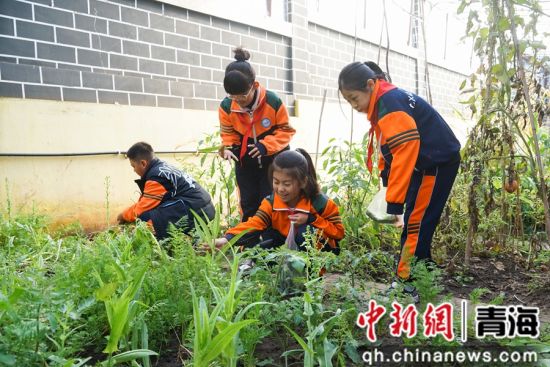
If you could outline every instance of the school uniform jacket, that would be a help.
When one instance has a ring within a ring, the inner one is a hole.
[[[150,163],[144,176],[135,181],[142,193],[138,201],[123,212],[123,217],[126,222],[134,222],[141,214],[160,206],[167,208],[166,213],[172,215],[171,211],[177,210],[181,211],[180,217],[187,214],[185,206],[194,210],[198,214],[202,214],[202,208],[208,217],[213,217],[214,213],[210,195],[196,182],[186,173],[176,168],[161,160],[154,158]],[[161,211],[158,221],[161,223],[153,223],[156,227],[157,225],[164,226],[163,216]],[[184,202],[184,206],[169,205],[179,201]]]
[[[427,170],[446,163],[456,162],[459,158],[460,144],[451,129],[438,112],[424,100],[416,95],[401,89],[383,80],[377,80],[369,104],[367,116],[373,127],[377,138],[380,142],[380,150],[379,169],[384,184],[387,188],[386,200],[388,214],[402,214],[405,200],[413,170]]]
[[[338,208],[334,201],[321,193],[312,201],[302,197],[293,210],[309,214],[307,224],[317,228],[324,239],[328,240],[328,243],[331,248],[336,248],[336,241],[341,240],[344,236],[344,229]],[[225,237],[229,239],[247,229],[253,231],[262,231],[270,227],[276,230],[284,237],[288,235],[290,228],[290,221],[288,218],[291,209],[285,204],[277,194],[273,193],[264,199],[255,215],[251,217],[245,222],[240,223],[235,227],[227,231]],[[318,245],[322,248],[322,243]]]
[[[227,147],[237,147],[241,151],[236,155],[242,157],[247,149],[247,145],[254,144],[252,126],[255,130],[258,142],[257,146],[263,156],[268,155],[272,155],[286,148],[295,131],[289,124],[289,119],[287,110],[281,99],[274,93],[259,86],[255,101],[250,109],[246,108],[242,108],[234,101],[227,97],[222,101],[219,110],[219,119],[221,127],[221,132],[222,144]]]

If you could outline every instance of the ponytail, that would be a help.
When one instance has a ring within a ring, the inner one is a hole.
[[[346,90],[365,90],[368,79],[377,80],[387,80],[386,75],[378,65],[370,60],[366,62],[354,62],[349,64],[342,69],[339,75],[338,82],[339,91]]]
[[[320,190],[318,182],[317,177],[316,171],[311,157],[307,152],[307,151],[301,148],[297,148],[296,151],[300,153],[305,158],[307,162],[308,172],[306,187],[304,189],[305,196],[309,199],[312,200],[319,194]]]
[[[377,64],[372,61],[366,61],[364,64],[372,70],[375,74],[375,78],[378,79],[387,81],[387,76]]]

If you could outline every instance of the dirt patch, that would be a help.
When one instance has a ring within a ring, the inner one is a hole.
[[[455,297],[469,299],[472,291],[477,288],[485,288],[490,290],[480,298],[482,302],[489,302],[502,294],[504,305],[514,304],[516,305],[535,306],[540,308],[540,312],[546,319],[550,319],[550,272],[539,269],[531,270],[526,270],[525,266],[512,256],[501,255],[496,257],[473,257],[471,261],[470,270],[451,264],[445,269],[442,282],[446,290],[452,293]]]
[[[151,365],[157,367],[180,367],[183,365],[183,361],[190,359],[190,355],[189,351],[184,348],[181,344],[180,340],[177,335],[177,331],[173,331],[171,338],[167,340],[165,344],[161,345],[160,349],[156,352],[159,354],[156,358],[151,358]]]

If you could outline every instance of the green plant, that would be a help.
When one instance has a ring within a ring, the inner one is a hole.
[[[317,324],[314,323],[315,317],[314,304],[313,306],[314,299],[310,291],[305,291],[303,298],[303,314],[306,319],[306,331],[305,340],[293,330],[284,324],[286,328],[300,345],[304,354],[304,366],[314,366],[316,360],[320,366],[333,366],[332,361],[338,350],[338,346],[331,341],[328,337],[332,328],[337,322],[338,318],[342,317],[352,309],[342,312],[339,308],[328,318]],[[291,350],[283,353],[283,356],[288,356],[298,350]],[[305,286],[307,287],[312,284],[311,283]]]
[[[490,290],[486,288],[474,288],[476,289],[472,290],[469,296],[470,302],[471,302],[473,306],[478,305],[482,296],[488,293],[490,293]]]
[[[236,323],[240,322],[247,312],[251,309],[257,306],[270,304],[269,302],[259,301],[251,303],[237,312],[237,307],[241,299],[241,295],[238,290],[241,284],[240,273],[238,269],[241,256],[233,252],[233,259],[231,263],[231,276],[229,282],[229,286],[221,287],[214,284],[211,280],[207,278],[217,304],[222,304],[221,316],[225,320],[222,327],[218,326],[219,331],[226,327],[225,323]],[[233,338],[233,342],[221,351],[222,360],[226,362],[228,366],[236,366],[237,358],[236,354],[238,341],[238,332]]]
[[[413,280],[412,284],[415,286],[420,297],[420,302],[423,304],[432,303],[436,303],[440,294],[443,289],[441,285],[441,278],[442,274],[441,270],[431,264],[429,265],[424,261],[414,261],[412,268]]]
[[[124,270],[115,264],[123,279],[127,281],[128,285],[121,295],[117,295],[116,292],[119,287],[119,282],[113,282],[105,284],[97,271],[95,274],[100,286],[96,293],[96,299],[104,302],[110,327],[110,333],[107,345],[103,352],[110,354],[119,350],[119,340],[124,337],[133,318],[136,315],[139,305],[134,299],[142,284],[146,272],[146,268],[139,269],[133,274],[126,275]]]
[[[329,334],[339,319],[343,318],[347,313],[353,311],[354,307],[343,311],[339,307],[334,311],[326,311],[322,301],[322,289],[320,285],[321,278],[319,276],[326,262],[324,257],[316,247],[319,239],[317,233],[308,231],[304,236],[305,240],[306,254],[296,252],[296,256],[301,255],[306,265],[304,291],[303,296],[303,313],[306,326],[305,337],[301,337],[298,333],[285,324],[284,326],[303,349],[299,350],[290,350],[282,354],[287,356],[298,351],[303,351],[304,355],[304,366],[314,366],[315,360],[321,366],[332,366],[332,361],[338,352],[340,347],[340,343],[336,343],[329,338]],[[326,319],[327,313],[332,315]]]
[[[325,148],[322,153],[322,171],[324,172],[323,189],[341,208],[343,224],[346,229],[346,237],[345,242],[350,246],[364,247],[366,243],[370,249],[378,248],[380,244],[380,227],[367,217],[365,209],[369,199],[374,195],[379,184],[377,175],[373,173],[370,177],[364,163],[364,154],[366,143],[366,136],[361,144],[357,144],[346,141],[342,144],[337,144],[335,139],[329,140],[330,145]]]
[[[476,234],[490,212],[499,209],[501,219],[509,215],[505,191],[495,192],[491,183],[493,171],[500,170],[504,187],[518,181],[518,150],[522,150],[529,164],[527,173],[535,182],[540,180],[537,192],[543,207],[547,236],[550,232],[550,221],[543,177],[544,173],[532,108],[537,103],[540,112],[548,108],[539,102],[544,91],[537,80],[537,69],[548,67],[549,57],[539,55],[544,44],[537,38],[537,22],[542,11],[537,1],[509,0],[502,2],[498,0],[483,1],[480,8],[471,6],[471,0],[462,0],[458,8],[458,13],[468,10],[467,37],[474,39],[474,51],[481,61],[479,69],[462,83],[461,90],[470,97],[465,102],[478,122],[470,134],[468,143],[463,152],[463,170],[469,183],[468,195],[469,225],[466,246],[465,264],[469,267],[469,261],[478,238]],[[529,18],[517,17],[515,9],[518,5],[531,9]],[[506,238],[505,231],[510,228],[503,222],[498,227],[500,241]],[[523,34],[522,40],[518,42],[516,34],[519,29]],[[526,60],[529,66],[526,74],[523,65]],[[528,120],[531,126],[530,133],[525,128]],[[516,233],[522,233],[522,228],[519,224]],[[521,216],[521,211],[517,210],[515,216]],[[533,142],[528,144],[531,137]]]
[[[236,180],[234,170],[231,163],[227,162],[218,155],[221,144],[220,131],[206,136],[203,140],[199,141],[197,152],[200,156],[200,161],[201,169],[197,176],[203,178],[206,183],[208,191],[212,193],[212,197],[217,199],[217,201],[220,205],[221,210],[228,219],[227,223],[231,225],[236,225],[238,213],[235,209],[238,208],[235,201]]]
[[[105,188],[105,219],[106,227],[110,227],[110,177],[106,175],[104,184]]]

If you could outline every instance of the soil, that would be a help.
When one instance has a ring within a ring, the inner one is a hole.
[[[471,259],[470,269],[466,270],[453,264],[448,265],[444,272],[443,283],[445,290],[451,293],[458,298],[469,299],[471,292],[477,288],[485,288],[490,290],[480,298],[482,302],[489,302],[501,294],[504,294],[503,305],[523,305],[529,307],[539,307],[542,321],[550,323],[550,272],[544,267],[528,270],[521,259],[515,258],[510,255],[502,255],[495,257],[475,257]]]

